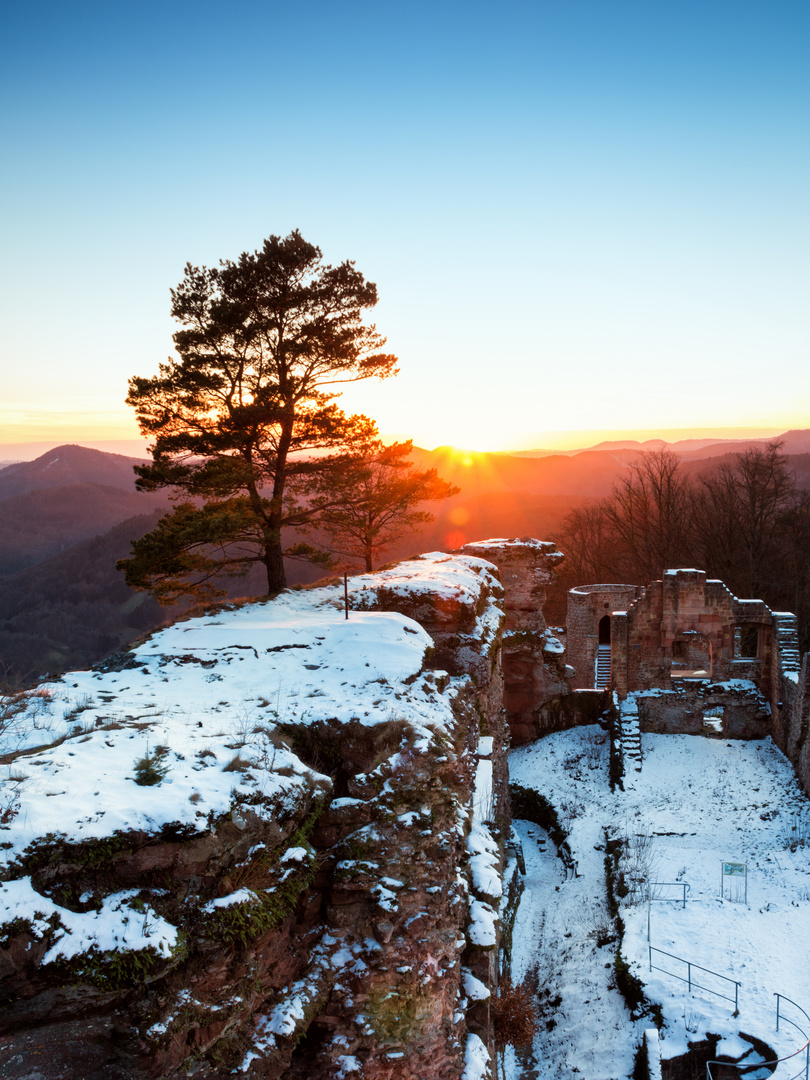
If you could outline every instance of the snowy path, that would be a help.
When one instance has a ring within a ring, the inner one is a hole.
[[[597,947],[592,930],[605,910],[603,869],[599,853],[580,862],[580,877],[565,879],[564,868],[544,830],[529,822],[515,821],[515,830],[522,841],[526,866],[525,886],[516,918],[513,935],[513,980],[518,983],[536,964],[540,996],[545,1006],[531,1056],[507,1051],[507,1080],[558,1080],[562,1076],[580,1076],[588,1080],[617,1080],[632,1071],[633,1049],[622,1035],[633,1026],[618,992],[612,988],[613,946]]]

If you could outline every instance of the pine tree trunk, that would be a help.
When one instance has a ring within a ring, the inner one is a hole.
[[[286,575],[280,542],[276,544],[265,545],[263,561],[266,567],[268,588],[268,595],[274,595],[287,588]]]

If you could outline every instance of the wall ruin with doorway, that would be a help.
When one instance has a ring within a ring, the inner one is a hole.
[[[569,591],[567,613],[567,658],[574,671],[571,681],[572,686],[578,689],[594,689],[597,646],[600,639],[600,622],[606,616],[612,619],[613,611],[625,610],[645,593],[642,586],[618,584],[582,585]]]
[[[772,612],[762,600],[737,599],[724,584],[695,569],[673,569],[647,587],[610,584],[578,586],[569,592],[567,638],[568,656],[576,669],[572,686],[592,685],[600,621],[609,612],[611,619],[611,687],[622,699],[630,693],[639,698],[639,719],[642,730],[703,734],[705,713],[713,710],[716,732],[730,738],[754,738],[769,735],[790,760],[805,791],[810,792],[810,654],[800,657],[795,616],[785,612]]]
[[[683,678],[703,678],[718,682],[736,679],[753,680],[767,698],[770,692],[774,615],[761,600],[738,600],[720,580],[707,580],[705,572],[694,569],[667,570],[662,579],[647,586],[642,595],[622,612],[614,612],[612,618],[612,687],[622,696],[632,691],[654,688],[669,689]],[[739,655],[742,642],[754,655]]]

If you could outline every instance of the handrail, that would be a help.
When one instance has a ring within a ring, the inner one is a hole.
[[[777,999],[777,1008],[776,1027],[777,1033],[779,1029],[780,1013],[780,1001],[785,1000],[795,1007],[805,1018],[810,1025],[810,1017],[804,1009],[791,999],[784,995],[774,991],[774,995]],[[808,1039],[808,1034],[795,1023],[786,1016],[780,1017],[795,1027]]]
[[[696,964],[683,958],[652,946],[648,944],[649,954],[649,967],[651,972],[654,968],[652,961],[652,953],[656,952],[674,959],[687,965],[687,977],[686,979],[656,965],[654,970],[658,970],[688,984],[689,991],[692,991],[693,986],[726,1000],[733,1001],[735,1005],[734,1016],[739,1015],[739,991],[741,983],[728,977]],[[733,999],[701,984],[692,979],[692,971],[693,967],[733,984],[735,988],[735,995]]]
[[[647,886],[650,891],[654,887],[663,886],[675,886],[683,888],[682,905],[685,910],[686,900],[686,893],[691,890],[690,884],[683,881],[676,881],[674,882],[647,882]],[[651,892],[648,892],[648,899],[652,902],[672,902],[672,898],[652,896]]]
[[[782,1058],[778,1058],[772,1061],[762,1061],[745,1065],[739,1062],[723,1062],[714,1060],[706,1062],[706,1080],[713,1080],[710,1066],[715,1065],[722,1065],[726,1068],[733,1067],[739,1070],[747,1070],[752,1071],[756,1068],[762,1068],[772,1066],[776,1067],[781,1063],[788,1061],[804,1052],[805,1056],[804,1068],[787,1080],[810,1080],[810,1039],[805,1031],[786,1016],[780,1016],[780,1000],[786,1000],[801,1012],[810,1025],[810,1017],[804,1009],[785,995],[775,992],[774,995],[777,999],[776,1029],[778,1033],[780,1018],[794,1027],[805,1037],[806,1042],[792,1053]]]

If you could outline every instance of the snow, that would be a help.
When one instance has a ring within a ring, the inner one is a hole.
[[[659,882],[687,882],[690,886],[685,910],[679,888],[658,889],[661,900],[650,905],[651,945],[741,983],[739,1018],[733,1017],[734,1003],[700,990],[690,996],[685,982],[649,967],[647,904],[625,897],[620,911],[626,926],[623,953],[651,999],[662,1006],[665,1025],[660,1037],[662,1058],[677,1056],[708,1032],[717,1032],[732,1047],[741,1047],[740,1031],[760,1037],[781,1056],[794,1052],[805,1039],[785,1022],[775,1031],[775,992],[788,996],[810,1014],[810,982],[804,945],[810,936],[810,810],[789,763],[769,739],[746,742],[682,735],[642,735],[643,764],[630,790],[611,792],[607,780],[607,736],[595,726],[555,734],[510,754],[511,779],[541,791],[556,808],[578,866],[579,877],[566,879],[560,862],[543,829],[526,822],[515,822],[527,862],[526,886],[513,931],[513,978],[518,982],[538,960],[540,985],[561,998],[551,1032],[542,1023],[532,1051],[539,1079],[579,1073],[588,1077],[627,1077],[632,1070],[633,1054],[651,1018],[632,1021],[612,981],[613,945],[596,946],[596,929],[607,920],[604,878],[604,834],[627,837],[637,856],[638,875]],[[720,898],[721,864],[724,860],[748,864],[748,904],[743,904],[742,881],[735,878]],[[701,971],[696,980],[733,998],[733,986]],[[506,1056],[507,1079],[518,1080],[521,1067],[510,1050]],[[659,965],[686,978],[685,966],[664,956]],[[786,1015],[810,1034],[810,1023],[793,1009]]]
[[[281,857],[280,862],[304,862],[308,860],[310,856],[310,852],[305,847],[292,847],[287,849]]]
[[[561,655],[565,653],[565,647],[554,634],[547,630],[545,630],[544,637],[543,652],[550,655]]]
[[[488,1050],[482,1040],[476,1034],[470,1034],[467,1038],[465,1049],[465,1066],[460,1080],[483,1080],[490,1075],[490,1058]]]
[[[499,865],[500,858],[498,845],[486,827],[479,820],[474,820],[466,842],[470,858],[469,862],[472,876],[473,888],[479,893],[492,898],[500,897],[503,889]]]
[[[644,1031],[644,1038],[647,1050],[648,1064],[648,1074],[649,1080],[662,1080],[659,1031],[655,1028],[649,1028]]]
[[[479,759],[476,764],[474,799],[474,813],[481,821],[488,821],[492,819],[493,805],[493,762],[488,759]]]
[[[370,725],[400,717],[407,718],[428,741],[432,730],[445,727],[451,719],[452,684],[441,694],[430,672],[416,685],[403,685],[420,671],[426,649],[433,645],[430,636],[408,616],[385,612],[352,612],[347,621],[340,609],[338,588],[290,592],[269,603],[257,603],[176,624],[156,634],[132,652],[138,667],[118,672],[74,672],[23,697],[19,714],[0,733],[0,754],[45,747],[17,758],[6,774],[3,798],[16,794],[21,808],[1,829],[9,861],[37,838],[53,832],[78,840],[110,836],[117,830],[156,829],[172,821],[209,829],[209,818],[230,811],[233,792],[291,799],[308,784],[326,780],[308,768],[272,734],[278,720],[304,724],[326,719]],[[166,746],[161,762],[169,767],[164,781],[150,788],[135,784],[134,763]],[[244,770],[223,771],[237,757],[246,762]],[[424,577],[432,581],[432,563],[419,561]],[[440,575],[446,584],[454,575],[446,566]],[[407,716],[400,702],[407,693]]]
[[[471,972],[466,969],[462,969],[462,984],[464,992],[471,1001],[476,1001],[485,1000],[490,997],[490,990],[476,977]]]
[[[0,909],[3,913],[3,923],[18,918],[30,920],[41,935],[47,927],[47,920],[57,917],[59,921],[56,940],[41,962],[47,965],[60,958],[69,959],[94,947],[100,951],[153,949],[162,956],[170,956],[177,943],[177,930],[154,912],[148,905],[138,902],[133,906],[127,902],[137,895],[137,890],[127,890],[107,896],[100,910],[78,913],[60,906],[34,890],[29,877],[0,883]]]
[[[494,738],[491,736],[480,736],[478,743],[478,754],[482,757],[489,757],[493,752],[493,748]]]
[[[225,908],[237,904],[252,902],[254,903],[259,899],[256,893],[246,888],[242,888],[222,897],[216,898],[208,902],[201,910],[205,913],[210,913],[219,908]]]
[[[470,899],[470,921],[467,932],[468,939],[475,945],[482,947],[494,946],[497,940],[495,926],[496,916],[491,906],[485,902],[477,899]]]

